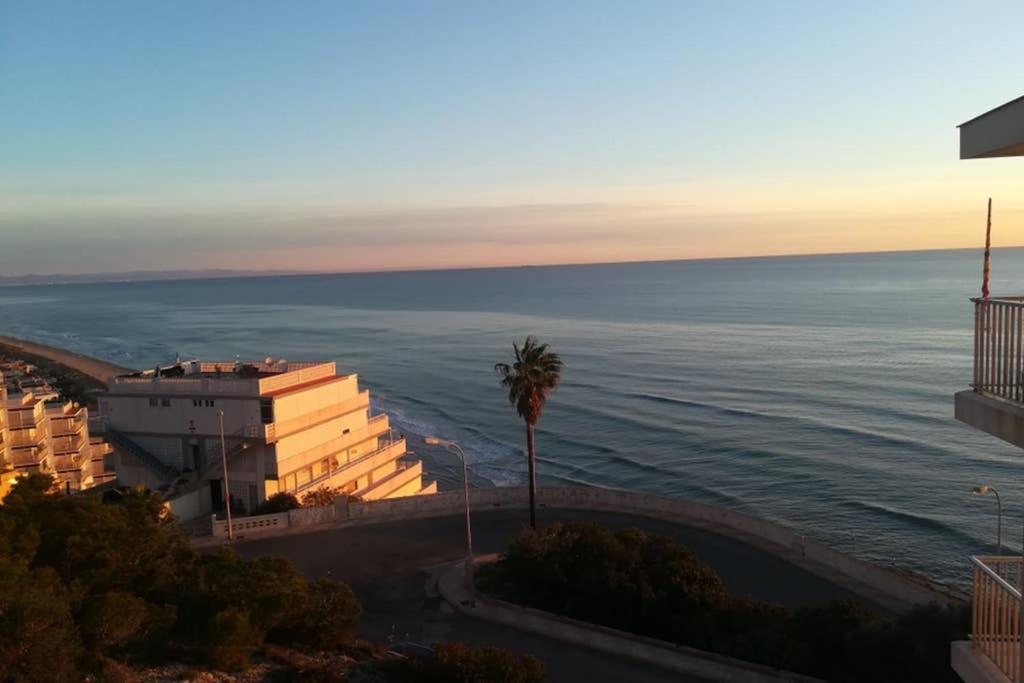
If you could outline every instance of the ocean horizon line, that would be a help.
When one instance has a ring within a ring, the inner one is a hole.
[[[984,246],[974,247],[963,247],[834,252],[818,252],[696,257],[687,258],[626,260],[616,261],[594,261],[505,265],[458,265],[438,267],[352,270],[303,270],[281,269],[254,270],[248,269],[169,269],[137,270],[117,272],[30,274],[0,277],[0,287],[58,286],[63,285],[167,281],[197,281],[227,279],[249,279],[371,275],[415,273],[561,268],[682,263],[711,263],[729,261],[757,261],[781,259],[792,259],[962,252],[977,250],[982,253]],[[1024,248],[1024,244],[992,247],[993,252]]]

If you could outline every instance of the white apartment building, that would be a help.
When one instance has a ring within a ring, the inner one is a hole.
[[[48,404],[43,398],[30,393],[8,395],[0,376],[0,494],[5,494],[16,477],[32,472],[48,473],[54,476],[62,490],[68,493],[77,492],[112,479],[115,475],[105,469],[105,459],[111,452],[110,446],[101,440],[90,436],[88,424],[88,409],[72,403]]]
[[[306,493],[324,487],[370,500],[436,492],[436,482],[423,483],[421,462],[400,460],[406,453],[405,439],[394,437],[386,414],[371,416],[368,390],[360,390],[357,375],[338,375],[334,362],[302,363],[266,360],[258,363],[189,361],[113,378],[108,392],[100,397],[100,410],[109,438],[117,447],[116,467],[119,481],[126,484],[144,483],[172,498],[202,490],[199,500],[184,514],[176,507],[179,517],[197,516],[223,507],[221,414],[232,504],[250,512],[276,492],[294,493],[300,500]]]

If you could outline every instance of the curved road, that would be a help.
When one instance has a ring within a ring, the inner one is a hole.
[[[550,681],[584,680],[593,683],[632,681],[664,682],[685,680],[675,674],[632,660],[607,656],[596,652],[454,613],[437,595],[430,567],[465,556],[464,517],[445,517],[384,522],[238,542],[237,549],[244,556],[279,555],[290,558],[308,577],[332,576],[350,583],[365,607],[361,631],[368,638],[383,642],[390,637],[429,644],[446,639],[501,646],[511,651],[534,654],[547,663]],[[796,606],[822,603],[853,596],[846,590],[762,550],[712,532],[644,517],[618,513],[573,510],[541,509],[541,524],[557,521],[593,521],[615,528],[635,527],[668,535],[688,545],[695,554],[720,574],[731,593]],[[474,550],[478,555],[500,552],[525,525],[526,513],[517,509],[473,513]]]

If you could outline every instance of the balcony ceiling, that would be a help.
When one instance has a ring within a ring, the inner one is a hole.
[[[960,159],[967,159],[1024,156],[1024,95],[959,125],[960,134]]]

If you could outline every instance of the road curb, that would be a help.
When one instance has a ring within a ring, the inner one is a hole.
[[[671,671],[705,680],[726,683],[826,683],[820,679],[752,663],[572,619],[512,604],[480,594],[473,595],[465,585],[465,563],[461,560],[441,569],[437,576],[438,589],[443,599],[462,614],[587,648],[609,655],[633,659]],[[477,564],[496,561],[498,555],[476,557]]]

